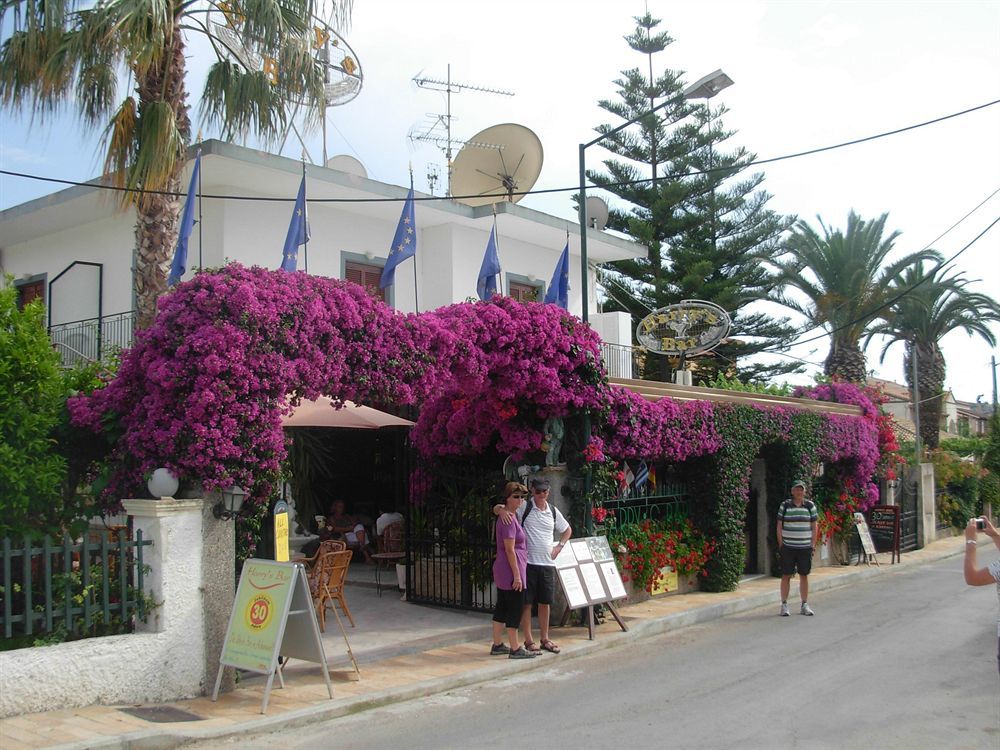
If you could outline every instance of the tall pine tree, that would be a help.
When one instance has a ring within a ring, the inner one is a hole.
[[[639,122],[602,141],[601,145],[615,156],[602,162],[607,172],[587,171],[588,179],[630,204],[628,210],[612,209],[607,227],[626,233],[649,248],[648,258],[613,262],[602,269],[602,283],[606,296],[604,310],[628,310],[636,323],[651,310],[688,299],[704,299],[727,309],[734,321],[729,338],[713,352],[694,356],[695,381],[712,381],[718,373],[758,381],[800,370],[802,366],[790,360],[768,364],[746,362],[749,357],[763,351],[782,351],[794,340],[795,331],[786,321],[748,308],[755,302],[767,299],[775,280],[762,261],[779,255],[779,237],[795,220],[765,208],[771,196],[760,188],[765,176],[738,177],[756,156],[741,147],[729,153],[720,147],[734,134],[720,122],[727,109],[684,99],[683,72],[667,69],[655,77],[653,57],[674,41],[667,33],[654,31],[660,22],[648,13],[635,19],[638,27],[624,39],[632,49],[647,57],[648,73],[633,67],[616,80],[618,100],[599,100],[599,106],[624,121],[642,117]],[[662,356],[648,355],[645,378],[666,380],[670,373]],[[596,127],[598,133],[608,133],[621,122]],[[668,101],[656,114],[643,114]]]

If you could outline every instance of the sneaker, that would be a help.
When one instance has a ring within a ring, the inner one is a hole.
[[[802,615],[809,616],[813,616],[815,613],[808,604],[809,603],[804,602],[801,604],[800,613]]]
[[[780,616],[786,617],[790,615],[789,608],[787,602],[782,602],[780,610]]]
[[[510,648],[505,644],[493,644],[491,647],[490,655],[493,656],[508,654],[510,653]]]
[[[536,654],[529,651],[522,646],[515,650],[509,652],[508,657],[510,659],[530,659],[535,658]]]

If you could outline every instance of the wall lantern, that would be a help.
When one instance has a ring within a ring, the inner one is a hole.
[[[246,496],[246,492],[240,486],[233,486],[221,491],[222,500],[213,507],[213,514],[217,519],[224,520],[229,520],[234,518],[238,515],[240,511]]]

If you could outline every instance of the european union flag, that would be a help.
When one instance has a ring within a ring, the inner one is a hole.
[[[415,219],[414,213],[413,190],[411,186],[407,196],[387,260],[380,279],[380,288],[384,289],[394,283],[394,275],[396,267],[405,260],[415,256],[416,248]]]
[[[310,235],[305,196],[305,175],[303,175],[298,192],[283,249],[281,269],[287,271],[295,271],[297,267],[297,261],[298,247],[308,242]]]
[[[544,302],[556,304],[564,309],[568,309],[569,275],[569,244],[568,240],[556,266],[549,286],[544,297]]]
[[[200,171],[201,150],[197,154],[189,185],[187,197],[184,205],[176,247],[168,278],[168,286],[173,286],[179,283],[186,270],[189,238],[195,222],[194,215],[194,205]]]
[[[479,274],[476,289],[480,300],[485,301],[491,299],[493,295],[497,293],[497,277],[501,270],[497,247],[496,234],[496,227],[494,223]]]

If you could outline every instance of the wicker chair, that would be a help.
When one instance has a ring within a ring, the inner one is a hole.
[[[305,565],[307,570],[311,570],[319,559],[325,554],[331,552],[336,552],[345,550],[347,546],[345,541],[341,540],[328,539],[320,543],[315,554],[311,556],[297,561]]]
[[[336,601],[354,628],[355,624],[344,595],[344,585],[349,564],[353,553],[351,549],[341,551],[329,552],[321,556],[310,572],[309,579],[310,589],[321,631],[325,632],[326,609]]]

